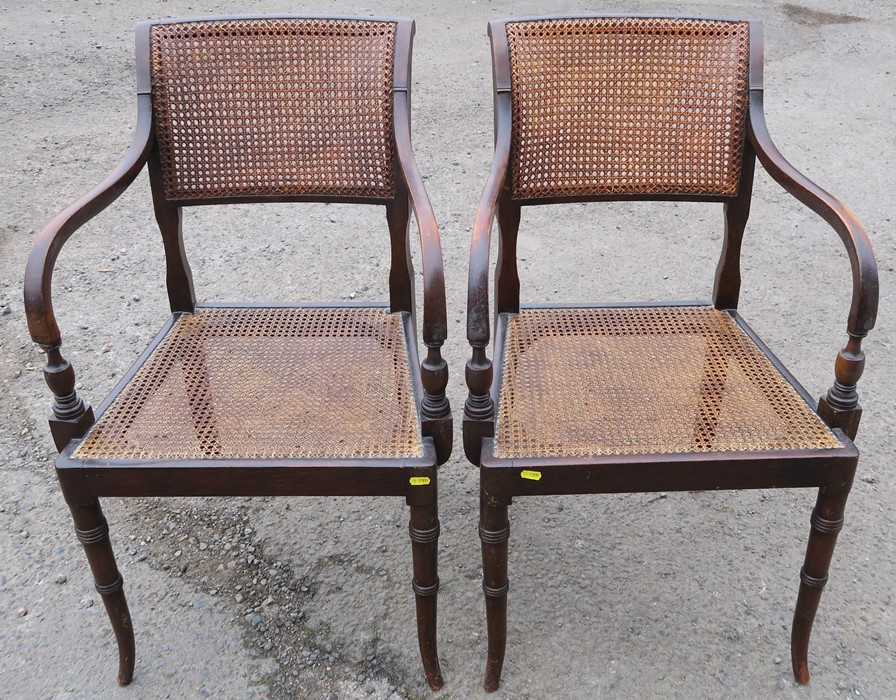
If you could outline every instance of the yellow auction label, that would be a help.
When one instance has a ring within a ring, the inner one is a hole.
[[[523,470],[520,474],[521,478],[535,481],[539,481],[541,479],[542,475],[540,471],[527,470]]]
[[[410,477],[409,482],[412,486],[422,486],[429,485],[431,481],[429,477]]]

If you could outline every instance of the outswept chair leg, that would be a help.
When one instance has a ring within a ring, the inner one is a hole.
[[[416,601],[418,639],[423,666],[428,684],[435,691],[443,686],[437,651],[437,594],[439,587],[437,568],[437,554],[440,529],[437,505],[434,499],[432,503],[421,505],[411,505],[409,532],[412,543],[413,565],[414,574],[412,583]]]
[[[498,690],[504,660],[507,636],[507,596],[509,585],[507,574],[509,526],[508,515],[508,507],[494,502],[483,491],[481,500],[479,534],[482,544],[483,574],[483,588],[485,595],[488,637],[488,648],[484,687],[487,692]]]
[[[809,682],[808,650],[811,631],[823,590],[827,582],[829,568],[838,534],[842,528],[845,506],[851,485],[851,481],[843,488],[835,490],[823,487],[819,491],[817,502],[810,519],[811,527],[804,564],[800,573],[800,588],[792,625],[791,654],[794,677],[798,683],[805,684]]]
[[[118,646],[119,656],[119,668],[117,680],[120,685],[128,685],[133,677],[135,658],[135,644],[132,623],[123,588],[123,579],[117,567],[110,541],[108,524],[103,514],[98,500],[94,499],[92,503],[82,504],[69,503],[75,526],[76,535],[83,546],[94,577],[96,589],[101,596],[111,622]]]

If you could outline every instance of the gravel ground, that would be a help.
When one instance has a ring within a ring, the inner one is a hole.
[[[379,4],[162,0],[7,0],[0,5],[3,50],[0,54],[0,381],[5,399],[0,406],[0,696],[15,698],[291,697],[295,698],[480,698],[486,635],[476,532],[477,476],[458,444],[441,478],[440,641],[446,688],[436,695],[425,687],[415,644],[406,507],[400,499],[109,499],[105,504],[134,619],[138,662],[132,687],[115,686],[115,644],[53,474],[41,356],[28,339],[21,300],[21,275],[32,238],[51,217],[113,167],[129,142],[134,116],[133,26],[141,18],[255,11],[414,16],[418,24],[414,62],[414,135],[416,151],[442,231],[449,292],[451,399],[457,413],[463,401],[465,279],[469,230],[491,157],[491,73],[485,26],[488,18],[544,13],[545,3],[496,1]],[[863,456],[811,647],[812,683],[799,689],[788,670],[789,626],[813,496],[809,491],[679,493],[520,500],[512,508],[509,641],[501,698],[672,697],[896,697],[894,479],[886,468],[893,450],[894,405],[893,298],[894,233],[890,218],[896,103],[896,6],[864,0],[848,4],[816,0],[802,6],[766,1],[735,3],[616,3],[611,11],[757,17],[766,24],[768,125],[792,163],[850,204],[873,236],[881,269],[880,327],[867,340],[868,367],[861,385],[865,415],[858,441]],[[525,211],[521,244],[523,298],[529,300],[708,298],[721,236],[721,210],[712,206],[610,204]],[[384,216],[343,206],[266,205],[189,211],[185,236],[200,299],[385,299],[388,253]],[[68,353],[87,399],[96,405],[167,317],[161,245],[151,214],[145,175],[126,194],[65,247],[55,278],[57,309]],[[744,254],[743,313],[815,396],[831,382],[833,358],[843,341],[850,286],[847,260],[831,230],[760,174]],[[574,15],[596,6],[562,1],[550,10]],[[552,255],[575,245],[577,264],[572,275],[569,255]]]

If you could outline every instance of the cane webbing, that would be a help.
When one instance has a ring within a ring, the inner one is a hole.
[[[734,195],[739,182],[748,98],[749,23],[741,22],[654,18],[595,18],[508,22],[512,94],[512,190],[514,199],[587,195],[644,194]]]
[[[663,307],[525,310],[509,319],[504,356],[495,453],[498,457],[546,457],[837,448],[843,446],[769,360],[727,314],[708,307]]]
[[[75,451],[73,458],[113,460],[137,459],[317,458],[422,457],[422,447],[403,329],[398,316],[377,308],[208,308],[180,318],[122,392],[106,410]]]
[[[396,25],[392,22],[274,18],[268,19],[192,22],[154,25],[151,31],[151,70],[155,125],[161,157],[165,195],[170,200],[247,196],[330,195],[386,198],[393,197],[393,118],[392,97],[393,59]]]

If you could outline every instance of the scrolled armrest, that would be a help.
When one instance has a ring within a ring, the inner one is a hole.
[[[395,122],[397,154],[408,190],[419,232],[422,256],[424,301],[423,320],[423,337],[425,345],[437,347],[442,345],[447,336],[447,317],[443,261],[438,226],[411,147],[410,128],[408,120],[404,118],[396,118]],[[396,114],[409,114],[409,109],[407,92],[395,92]]]
[[[496,119],[495,151],[490,172],[475,215],[471,241],[468,284],[467,337],[472,349],[471,358],[466,362],[465,377],[469,393],[464,406],[463,440],[466,457],[474,464],[480,464],[482,440],[494,434],[495,408],[490,393],[493,376],[492,362],[485,353],[490,339],[489,286],[489,259],[491,234],[500,195],[505,182],[509,165],[511,135],[510,120],[510,91],[502,87],[496,94]]]
[[[769,175],[794,197],[821,216],[837,233],[845,245],[851,265],[853,281],[852,298],[848,322],[848,331],[851,336],[862,337],[874,326],[878,305],[879,290],[877,265],[870,241],[864,229],[852,212],[838,199],[818,186],[802,174],[783,157],[770,137],[764,117],[762,90],[751,90],[748,125],[748,135],[758,158]]]
[[[53,270],[60,251],[65,243],[76,230],[118,198],[133,181],[145,163],[152,145],[151,132],[151,112],[148,95],[140,94],[138,98],[138,122],[132,143],[119,165],[112,171],[94,188],[70,205],[53,219],[38,235],[27,260],[24,282],[24,303],[29,330],[33,340],[46,348],[58,346],[60,342],[60,332],[54,314],[51,295]]]
[[[498,198],[505,181],[509,164],[511,135],[509,120],[498,119],[494,155],[490,172],[476,212],[472,233],[469,264],[467,320],[467,336],[470,346],[483,348],[488,345],[490,337],[489,299],[488,286],[491,233],[496,211]],[[496,111],[500,114],[509,114],[510,104],[510,96],[508,92],[498,92],[496,99]]]
[[[421,364],[421,376],[424,392],[420,408],[423,433],[434,440],[438,465],[444,463],[450,457],[452,440],[452,423],[450,403],[445,393],[448,379],[448,367],[441,355],[441,348],[447,336],[447,318],[444,271],[439,232],[432,207],[421,178],[411,146],[409,101],[406,86],[395,90],[395,124],[396,150],[419,232],[422,255],[424,303],[423,316],[423,338],[427,353]]]

